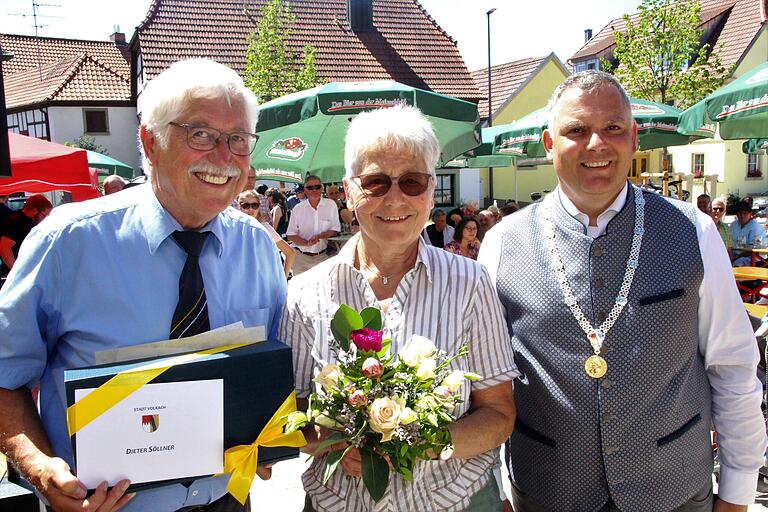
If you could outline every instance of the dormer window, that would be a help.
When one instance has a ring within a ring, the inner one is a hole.
[[[347,0],[347,15],[350,27],[355,32],[367,32],[373,30],[373,0]]]

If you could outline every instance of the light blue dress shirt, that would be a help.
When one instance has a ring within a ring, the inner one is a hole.
[[[766,233],[765,227],[757,222],[755,219],[750,220],[746,225],[742,227],[738,219],[737,219],[730,224],[732,240],[735,247],[739,246],[754,247],[756,240],[764,241]],[[751,264],[751,260],[750,256],[740,256],[744,253],[735,249],[733,252],[734,259],[733,266],[747,266]]]
[[[65,422],[66,399],[63,382],[63,370],[94,365],[96,351],[163,340],[169,337],[170,322],[178,299],[178,280],[186,259],[186,252],[169,236],[182,227],[159,203],[148,184],[105,197],[58,208],[26,238],[18,258],[0,294],[0,387],[12,390],[41,383],[40,415],[54,452],[74,468],[72,449]],[[270,338],[275,338],[287,288],[276,246],[257,221],[229,207],[201,230],[211,231],[200,257],[212,329],[240,321],[247,327],[264,325]],[[165,512],[188,506],[206,504],[224,495],[228,477],[200,479],[188,488],[178,484],[142,491],[122,510]]]

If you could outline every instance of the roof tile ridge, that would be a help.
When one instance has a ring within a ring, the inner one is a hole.
[[[438,23],[431,15],[421,4],[418,0],[412,0],[416,6],[427,18],[434,26],[437,29],[455,45],[453,46],[457,46],[457,41],[442,28]]]
[[[523,58],[508,62],[494,65],[491,66],[491,70],[504,68],[522,64],[526,61],[530,62],[546,60],[551,54],[545,54],[547,55],[536,56]],[[470,73],[476,73],[481,71],[486,72],[488,68],[484,67],[476,70],[470,71]]]
[[[35,39],[51,41],[69,41],[79,43],[96,43],[111,46],[115,44],[110,41],[97,40],[85,39],[67,38],[63,37],[55,37],[37,36],[22,34],[18,34],[0,33],[0,36],[21,38],[35,40]]]
[[[64,79],[53,91],[48,100],[52,100],[60,93],[64,90],[64,89],[72,80],[89,56],[86,51],[81,53],[77,54],[76,58],[69,68]]]
[[[115,75],[123,81],[130,82],[130,77],[126,77],[109,66],[94,56],[86,52],[83,54],[86,58],[86,60],[89,60],[106,71],[111,73]]]
[[[625,21],[623,16],[629,16],[625,14],[625,15],[611,20],[607,23],[596,33],[588,40],[584,42],[582,46],[572,54],[572,56],[578,54],[587,47],[594,42],[595,38],[609,27],[611,27],[611,31],[610,34],[612,35],[616,30],[613,25],[621,21]],[[570,61],[570,57],[568,60]]]
[[[142,20],[136,28],[136,32],[140,32],[146,27],[149,22],[153,20],[159,9],[162,0],[152,0],[144,19]]]

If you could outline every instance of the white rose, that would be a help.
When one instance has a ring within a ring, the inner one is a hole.
[[[465,372],[458,370],[454,370],[442,381],[441,385],[447,387],[454,393],[458,392],[465,379]]]
[[[413,335],[408,341],[398,355],[400,360],[410,367],[418,367],[422,359],[431,357],[436,353],[437,349],[433,342],[427,338],[419,335]]]
[[[341,373],[339,367],[335,364],[329,364],[322,368],[321,372],[312,380],[322,386],[326,389],[330,389],[337,386],[339,378]]]
[[[435,376],[436,362],[434,358],[423,358],[420,363],[417,370],[416,374],[417,378],[422,380],[433,379]]]
[[[404,407],[400,414],[399,420],[402,425],[407,425],[416,421],[418,417],[417,413],[408,407]]]
[[[405,401],[398,398],[393,398],[386,397],[375,399],[370,408],[370,416],[368,422],[372,430],[382,434],[382,442],[389,441],[392,437],[394,430],[400,422],[400,415],[405,406]]]

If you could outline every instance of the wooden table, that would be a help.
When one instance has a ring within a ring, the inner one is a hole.
[[[750,246],[734,246],[733,250],[739,253],[739,257],[745,256],[749,256],[751,260],[750,266],[755,267],[768,267],[768,248],[754,248]]]
[[[744,303],[745,308],[750,315],[758,318],[762,318],[768,311],[768,306],[764,305],[760,305],[749,303]]]
[[[733,274],[737,282],[737,286],[741,294],[742,300],[754,302],[756,301],[760,291],[763,287],[768,286],[768,268],[758,267],[733,267]]]

